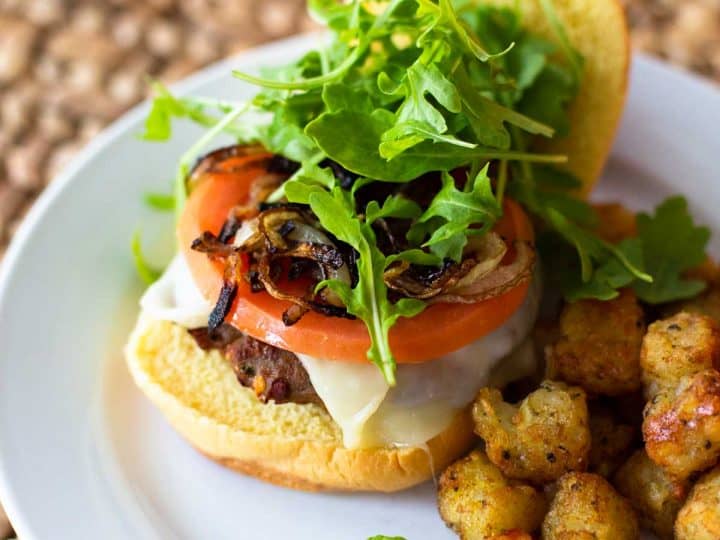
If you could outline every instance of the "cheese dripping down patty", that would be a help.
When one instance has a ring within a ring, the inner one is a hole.
[[[417,364],[399,364],[397,372],[397,385],[393,388],[388,386],[378,368],[374,365],[333,361],[295,353],[305,368],[316,391],[329,413],[342,430],[344,444],[348,449],[381,446],[405,446],[420,447],[446,428],[458,412],[469,404],[480,389],[491,381],[496,386],[529,374],[535,369],[531,348],[523,344],[532,329],[537,315],[540,297],[540,281],[537,271],[523,305],[497,330],[457,351],[435,360]],[[147,290],[140,303],[144,313],[153,318],[172,322],[187,328],[205,327],[213,305],[204,299],[194,282],[183,256],[178,254],[160,279]],[[493,371],[499,361],[507,356],[500,370]]]

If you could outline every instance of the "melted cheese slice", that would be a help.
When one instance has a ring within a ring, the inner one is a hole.
[[[434,361],[398,367],[397,386],[391,389],[374,365],[344,363],[298,355],[306,370],[315,389],[330,414],[342,429],[345,447],[352,448],[383,446],[421,446],[444,430],[451,422],[456,414],[473,400],[480,388],[492,383],[501,385],[531,373],[536,365],[531,342],[526,340],[536,317],[539,303],[539,280],[536,279],[523,306],[498,330],[460,350]],[[504,358],[501,366],[497,365]]]
[[[505,324],[494,332],[460,350],[433,361],[398,366],[397,387],[390,388],[375,365],[348,363],[297,355],[305,368],[316,391],[331,415],[341,428],[345,447],[403,446],[424,447],[425,443],[446,429],[456,414],[473,400],[480,388],[489,384],[493,370],[500,360],[517,350],[492,377],[493,384],[522,377],[535,367],[532,347],[520,347],[534,324],[539,304],[540,280],[536,274],[524,304]],[[157,319],[171,321],[188,328],[204,327],[212,307],[198,290],[182,256],[178,255],[160,280],[150,287],[140,302],[147,315]]]
[[[345,447],[354,448],[368,445],[369,434],[365,428],[369,420],[374,417],[384,401],[390,389],[378,368],[371,364],[355,364],[316,359],[299,353],[298,357],[307,371],[313,386],[333,418],[340,426],[343,433]]]
[[[156,320],[169,321],[190,329],[207,326],[207,321],[214,306],[204,298],[194,281],[189,268],[182,254],[177,254],[161,278],[149,287],[141,299],[140,304],[145,313]]]

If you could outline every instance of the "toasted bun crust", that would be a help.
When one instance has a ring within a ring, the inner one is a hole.
[[[175,429],[200,451],[220,463],[240,472],[283,486],[310,491],[320,490],[395,491],[405,489],[431,478],[434,469],[440,471],[468,450],[474,442],[471,417],[466,413],[460,414],[446,430],[428,443],[428,448],[379,448],[352,450],[344,448],[339,427],[322,407],[312,405],[261,403],[251,390],[240,385],[229,365],[218,351],[206,352],[200,349],[186,330],[172,323],[151,320],[141,316],[126,348],[127,363],[138,386],[164,414]]]
[[[627,23],[622,5],[618,0],[552,0],[558,15],[564,24],[570,41],[585,59],[584,72],[579,94],[571,105],[570,114],[571,132],[568,137],[540,143],[540,150],[569,155],[567,169],[583,182],[582,194],[587,195],[599,178],[610,151],[626,100],[630,59],[630,44]],[[555,35],[548,25],[539,0],[519,0],[525,25],[536,33],[555,40]],[[481,0],[481,2],[499,5],[514,5],[515,0]]]

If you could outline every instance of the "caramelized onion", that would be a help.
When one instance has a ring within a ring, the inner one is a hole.
[[[500,264],[507,251],[507,245],[498,234],[492,232],[479,237],[471,238],[466,249],[466,256],[461,263],[446,263],[440,267],[419,267],[402,262],[391,266],[384,275],[384,280],[389,288],[406,296],[424,300],[429,300],[459,287],[464,288],[482,279],[496,269]]]
[[[432,299],[431,303],[475,303],[496,297],[516,287],[531,278],[536,258],[534,248],[528,242],[516,241],[514,247],[516,254],[514,261],[507,265],[499,266],[479,280],[463,287],[456,287]]]
[[[350,284],[351,276],[343,255],[325,233],[317,229],[317,223],[311,213],[301,206],[289,204],[277,204],[263,211],[255,218],[245,222],[237,232],[233,245],[234,249],[251,254],[255,271],[253,277],[272,297],[294,303],[283,315],[283,321],[288,326],[296,323],[306,313],[311,310],[332,316],[349,317],[341,299],[332,291],[326,288],[316,294],[312,284],[303,296],[285,291],[278,285],[278,276],[272,270],[288,267],[288,280],[297,280],[304,270],[314,272],[314,282],[330,279],[337,279]],[[289,265],[282,265],[282,259],[289,260]],[[299,265],[298,261],[308,261]]]
[[[467,287],[477,282],[489,274],[500,265],[508,250],[507,245],[498,234],[492,232],[479,237],[471,238],[466,249],[469,253],[469,257],[477,263],[450,289],[450,291]]]

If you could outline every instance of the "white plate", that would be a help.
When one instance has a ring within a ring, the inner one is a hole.
[[[22,539],[270,538],[363,540],[374,534],[405,535],[409,540],[453,538],[437,516],[432,483],[398,495],[310,495],[281,489],[233,474],[198,455],[180,439],[132,385],[119,352],[135,316],[139,291],[128,249],[130,235],[140,222],[157,243],[163,236],[171,247],[169,219],[154,217],[141,203],[142,192],[167,188],[178,155],[197,134],[192,128],[182,129],[171,144],[153,146],[136,140],[147,107],[142,105],[103,133],[46,192],[21,227],[5,260],[0,285],[0,496]],[[697,215],[720,231],[720,188],[717,160],[720,155],[720,98],[715,88],[642,57],[636,61],[628,111],[601,196],[619,195],[630,205],[647,208],[669,192],[681,191],[690,196]],[[181,85],[182,91],[234,99],[246,97],[254,90],[230,77],[231,66],[249,70],[263,64],[287,62],[315,41],[306,37],[270,45],[204,71]]]

